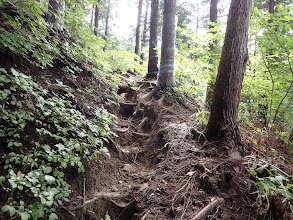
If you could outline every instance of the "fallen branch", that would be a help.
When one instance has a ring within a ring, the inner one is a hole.
[[[139,135],[137,136],[147,137],[151,136],[151,134],[143,133],[136,132],[132,132],[132,134]]]
[[[116,192],[101,192],[97,193],[95,197],[89,200],[85,201],[83,205],[81,206],[79,206],[71,210],[72,211],[85,208],[92,204],[93,202],[94,204],[97,200],[104,199],[115,199],[122,198],[126,196],[125,194],[121,194]]]
[[[77,216],[65,207],[63,206],[60,207],[63,209],[71,215],[71,216],[75,217]]]
[[[205,218],[209,213],[219,205],[224,202],[224,199],[222,198],[220,198],[212,202],[201,210],[198,214],[191,219],[192,220],[201,220]]]
[[[124,128],[115,127],[111,129],[118,132],[123,132],[121,133],[128,131],[130,127]]]

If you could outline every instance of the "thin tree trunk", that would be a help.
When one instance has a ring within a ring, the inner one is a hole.
[[[176,22],[175,18],[176,10],[176,0],[164,0],[163,24],[162,37],[161,55],[160,68],[157,84],[157,87],[162,88],[170,87],[174,87],[176,85],[174,79],[174,57],[175,49],[176,27]]]
[[[149,53],[148,68],[148,72],[145,78],[150,79],[157,78],[158,70],[158,54],[157,47],[158,27],[158,16],[159,4],[159,0],[151,0],[151,9],[150,26],[150,30],[149,49]]]
[[[211,79],[209,79],[207,86],[206,100],[205,101],[206,104],[209,109],[211,108],[213,92],[215,81],[214,73],[216,72],[215,61],[213,57],[213,55],[210,55],[209,66],[209,71],[211,74]],[[209,32],[213,35],[217,34],[216,33],[216,31],[212,29],[215,28],[214,22],[215,23],[217,22],[218,14],[217,16],[218,9],[217,4],[218,6],[218,0],[210,0],[210,19]],[[217,42],[214,38],[210,43],[209,48],[209,50],[210,54],[214,52]],[[213,65],[213,67],[210,67],[210,65]]]
[[[269,0],[269,4],[268,2],[269,6],[268,7],[269,13],[274,14],[275,10],[274,8],[275,6],[275,0]]]
[[[236,144],[241,144],[241,139],[238,127],[237,117],[238,119],[238,108],[240,100],[241,89],[245,70],[248,59],[248,50],[247,46],[248,42],[248,33],[252,0],[232,0],[228,16],[228,20],[224,43],[214,91],[210,118],[207,127],[207,136],[208,140],[213,140],[226,142],[231,145]]]
[[[140,30],[141,20],[142,6],[143,0],[139,0],[138,9],[137,21],[136,34],[136,39],[135,50],[135,54],[139,55],[140,47]]]
[[[147,1],[145,11],[144,23],[143,32],[141,44],[141,48],[143,51],[143,49],[146,45],[147,44],[146,39],[147,27],[148,15],[149,1]],[[144,58],[144,54],[145,53],[141,52],[140,56],[141,58],[141,65],[143,62]]]
[[[99,22],[100,10],[100,5],[99,5],[95,5],[95,9],[94,24],[94,33],[97,37],[98,33]],[[98,3],[100,4],[101,0],[98,0]],[[107,12],[108,14],[108,11]]]
[[[268,50],[264,52],[268,55],[266,55],[266,61],[264,58],[263,60],[268,72],[269,72],[272,84],[271,94],[270,101],[270,107],[269,104],[266,100],[264,100],[264,104],[259,104],[259,110],[261,114],[260,115],[260,120],[264,122],[265,123],[263,123],[266,127],[268,123],[272,123],[272,106],[274,97],[274,93],[275,85],[274,79],[271,69],[270,71],[270,66],[274,66],[274,64],[270,65],[270,60],[272,60],[272,64],[275,60],[275,59],[270,57],[273,55],[273,52],[271,48],[268,48]],[[274,9],[275,4],[275,0],[269,0],[268,3],[268,10],[269,14],[273,15],[275,10]],[[271,17],[268,21],[268,23],[272,23],[273,21],[273,19]],[[267,111],[269,107],[269,119],[267,119]],[[260,96],[262,97],[266,97],[268,96],[264,94]],[[269,128],[269,132],[271,129],[272,128]]]
[[[199,3],[197,3],[197,11],[196,24],[196,34],[198,34],[199,24]]]
[[[90,27],[92,28],[93,27],[93,23],[94,13],[95,6],[93,3],[92,8],[91,16]]]
[[[105,51],[107,48],[108,32],[109,30],[108,31],[109,27],[109,23],[110,11],[110,0],[108,0],[107,11],[106,18],[105,31],[104,35],[104,39],[106,43],[106,44],[103,49]]]

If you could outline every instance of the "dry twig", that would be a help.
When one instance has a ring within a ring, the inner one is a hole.
[[[220,198],[212,202],[201,210],[198,214],[191,219],[192,220],[199,220],[203,219],[214,209],[219,205],[224,202],[224,199],[222,198]]]

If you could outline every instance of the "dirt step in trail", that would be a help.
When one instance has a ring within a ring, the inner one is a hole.
[[[195,121],[195,113],[205,110],[203,105],[186,96],[179,98],[175,95],[160,92],[155,90],[154,83],[136,78],[135,90],[126,84],[120,87],[118,94],[124,94],[124,100],[121,100],[117,115],[116,124],[113,128],[117,136],[112,138],[108,146],[111,156],[101,158],[102,163],[92,163],[90,171],[76,186],[76,196],[72,196],[65,215],[65,219],[103,219],[108,212],[112,219],[131,220],[164,219],[204,219],[206,215],[208,219],[270,219],[266,216],[278,216],[277,211],[274,215],[271,210],[265,210],[256,205],[257,190],[248,169],[252,164],[251,157],[245,157],[250,151],[231,150],[224,146],[217,146],[217,143],[208,143],[205,138],[202,126]],[[204,213],[199,213],[202,209]]]

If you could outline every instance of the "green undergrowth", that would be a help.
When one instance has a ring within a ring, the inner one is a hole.
[[[2,207],[2,211],[7,212],[10,217],[18,216],[22,219],[34,219],[49,216],[49,219],[57,219],[56,207],[62,205],[70,193],[70,186],[64,179],[66,169],[74,169],[78,173],[85,172],[85,164],[92,160],[98,160],[100,154],[109,154],[103,144],[111,134],[110,127],[113,116],[103,108],[96,108],[95,119],[88,119],[75,107],[73,95],[69,93],[61,95],[45,89],[26,75],[12,68],[9,72],[1,67],[0,80],[0,86],[5,89],[0,91],[0,134],[1,154],[0,163],[4,168],[1,172],[0,181],[6,205]]]
[[[143,71],[147,68],[139,64],[134,58],[139,59],[139,57],[133,53],[121,50],[118,45],[110,44],[113,42],[105,42],[102,36],[96,36],[88,24],[86,18],[88,14],[84,5],[91,2],[96,4],[96,0],[89,0],[88,2],[72,1],[76,6],[72,8],[70,7],[65,9],[64,25],[61,30],[60,26],[55,26],[46,22],[45,17],[45,13],[48,7],[47,2],[43,0],[39,1],[22,0],[16,1],[4,0],[0,2],[0,49],[5,52],[9,51],[27,61],[34,66],[43,69],[54,67],[55,61],[61,62],[63,71],[73,75],[84,72],[80,64],[86,64],[90,67],[92,72],[99,75],[110,87],[117,89],[120,81],[118,74],[112,74],[132,70]]]
[[[271,169],[271,170],[267,168],[263,165],[259,164],[259,168],[255,171],[256,170],[250,170],[251,174],[252,173],[256,180],[255,184],[258,188],[258,192],[261,196],[263,194],[266,196],[271,196],[269,197],[277,196],[279,196],[278,195],[282,197],[282,202],[287,204],[285,205],[288,205],[293,199],[293,185],[292,183],[293,179],[292,177],[284,176],[284,173],[278,173],[278,169]],[[258,177],[259,173],[256,171],[266,172],[269,174],[268,175],[264,177]]]
[[[66,92],[58,93],[45,88],[29,76],[21,72],[19,67],[30,67],[29,72],[39,73],[40,78],[47,78],[42,74],[50,70],[54,75],[57,70],[59,75],[66,74],[73,77],[84,74],[85,70],[97,75],[114,90],[118,88],[120,78],[113,71],[123,71],[133,68],[138,69],[130,53],[110,50],[112,46],[108,45],[109,50],[103,50],[106,43],[102,38],[94,35],[87,25],[81,25],[77,28],[76,24],[84,22],[82,2],[74,8],[70,8],[65,11],[65,22],[63,31],[45,22],[44,13],[47,9],[46,1],[37,1],[21,0],[17,1],[3,0],[0,4],[0,46],[2,59],[0,63],[0,162],[2,169],[0,173],[0,181],[1,209],[6,218],[35,219],[44,218],[57,219],[57,208],[66,204],[70,191],[70,182],[66,182],[68,170],[73,175],[81,175],[85,170],[86,165],[93,160],[98,161],[100,155],[107,155],[108,151],[104,145],[111,133],[110,125],[114,116],[102,107],[96,108],[95,114],[92,119],[88,119],[77,109],[74,95]],[[46,80],[48,87],[52,86],[50,79]],[[60,81],[56,86],[64,87]],[[76,14],[83,15],[77,18]]]

